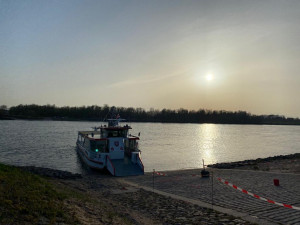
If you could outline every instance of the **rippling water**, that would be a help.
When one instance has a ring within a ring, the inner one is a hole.
[[[130,123],[133,129],[131,133],[136,136],[141,131],[140,141],[139,145],[142,151],[142,157],[146,171],[159,170],[170,170],[202,167],[202,159],[208,164],[219,162],[226,162],[265,157],[283,154],[290,154],[300,152],[300,126],[278,126],[256,125],[226,125],[204,124],[171,124],[149,123]],[[0,162],[13,165],[31,165],[56,169],[65,170],[72,172],[80,173],[84,171],[84,167],[78,157],[75,151],[77,134],[77,130],[89,130],[94,126],[100,124],[93,122],[72,122],[50,121],[27,121],[17,120],[15,121],[0,121],[0,128],[1,132],[0,141]]]

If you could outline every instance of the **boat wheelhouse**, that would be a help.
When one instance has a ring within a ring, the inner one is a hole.
[[[79,131],[77,141],[77,152],[84,162],[90,167],[96,169],[102,169],[106,168],[113,176],[121,176],[140,175],[144,174],[144,167],[141,158],[141,152],[138,147],[138,143],[139,137],[130,135],[128,130],[133,129],[129,125],[121,126],[118,124],[123,119],[108,119],[108,125],[103,125],[99,127],[95,127],[93,131]]]

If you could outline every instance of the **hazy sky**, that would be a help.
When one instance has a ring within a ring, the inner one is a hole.
[[[300,118],[300,0],[238,0],[234,1],[226,0],[180,0],[135,0],[106,1],[94,0],[77,1],[73,0],[35,0],[0,0],[0,105],[5,104],[11,106],[22,104],[54,104],[58,106],[111,105],[128,107],[186,109],[244,110],[254,114],[276,114]]]

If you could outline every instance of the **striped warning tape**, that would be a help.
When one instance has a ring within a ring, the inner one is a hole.
[[[283,206],[284,207],[293,209],[300,210],[300,207],[298,207],[286,204],[276,202],[272,200],[264,198],[250,192],[249,192],[246,190],[236,186],[237,185],[234,185],[223,179],[219,178],[218,179],[219,181],[229,186],[233,187],[233,188],[242,192],[249,195],[261,200],[266,201],[270,203],[275,204],[279,206]]]
[[[167,176],[167,174],[159,172],[154,171],[153,173],[154,173],[160,176]]]

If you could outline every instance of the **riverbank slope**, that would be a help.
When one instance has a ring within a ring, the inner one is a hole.
[[[121,178],[113,177],[106,173],[92,172],[86,175],[74,174],[64,171],[34,167],[24,167],[18,168],[0,164],[0,224],[132,224],[252,224],[243,219],[194,204],[189,201],[177,199],[157,192],[152,192],[152,174],[148,173],[144,176]],[[232,172],[226,173],[224,169],[260,170],[264,172],[278,171],[299,174],[300,154],[272,157],[263,159],[249,160],[227,164],[220,164],[212,165],[214,175],[219,175],[240,184],[244,187],[253,185],[250,177],[243,184],[237,175],[243,172],[236,171],[236,175]],[[201,179],[199,170],[185,171],[169,171],[168,176],[155,177],[155,189],[168,192],[168,187],[172,189],[170,193],[190,194],[194,197],[210,201],[210,179]],[[225,191],[231,191],[225,195],[234,196],[243,199],[246,195],[233,192],[220,184],[216,183],[215,190],[221,194]],[[149,189],[143,189],[141,185],[148,184]],[[255,201],[254,205],[261,204],[265,207],[264,203]],[[284,187],[285,178],[280,179]],[[133,181],[138,185],[129,185]],[[226,208],[225,200],[222,204]],[[254,176],[255,180],[259,176]],[[271,208],[268,213],[272,212]]]
[[[0,164],[0,224],[84,224],[88,225],[93,224],[173,224],[252,224],[242,219],[238,218],[180,200],[178,200],[128,185],[120,178],[113,177],[104,173],[93,173],[88,175],[82,176],[63,171],[33,167],[28,167],[18,168]]]

